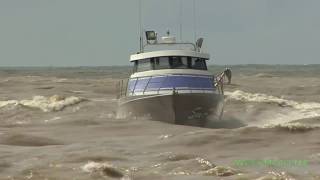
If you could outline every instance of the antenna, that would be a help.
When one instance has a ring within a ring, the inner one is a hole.
[[[143,52],[143,42],[142,27],[142,19],[141,21],[142,17],[142,4],[141,0],[139,0],[139,32],[140,40],[139,38],[140,44],[140,52]]]
[[[193,22],[194,28],[194,43],[196,40],[197,35],[196,28],[196,5],[195,0],[193,0],[193,16],[194,24]]]
[[[180,30],[180,42],[182,42],[182,0],[179,1],[180,9],[180,13],[179,11],[180,15],[179,19],[180,21],[180,28],[179,26]]]

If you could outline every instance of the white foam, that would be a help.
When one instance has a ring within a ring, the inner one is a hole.
[[[105,167],[107,166],[111,166],[109,164],[103,163],[99,163],[91,161],[89,162],[80,168],[85,172],[90,173],[91,173],[99,171]]]
[[[9,100],[7,101],[0,101],[0,108],[2,108],[8,106],[15,106],[19,104],[19,102],[15,100]]]
[[[197,159],[196,157],[196,161],[203,167],[206,168],[206,169],[215,167],[216,166],[209,161],[205,159],[198,157]]]
[[[267,125],[263,127],[266,128],[276,128],[290,131],[291,132],[301,132],[308,131],[319,128],[320,126],[314,125],[309,125],[298,123],[283,123],[285,124],[271,125]]]
[[[23,100],[17,101],[19,100],[0,101],[0,108],[2,108],[8,106],[16,106],[20,105],[32,108],[36,108],[41,110],[45,112],[59,111],[68,106],[74,105],[79,103],[85,100],[84,98],[72,96],[70,97],[66,97],[55,95],[50,97],[38,96],[34,96],[33,99],[29,100]]]
[[[88,91],[78,90],[70,90],[69,92],[77,94],[82,94],[87,92]]]
[[[64,78],[58,78],[54,79],[51,81],[55,82],[59,83],[68,81],[68,79]]]
[[[14,124],[21,125],[28,124],[30,122],[26,121],[16,121],[16,123]]]
[[[157,138],[161,140],[167,139],[173,136],[172,134],[164,134],[162,135],[161,135]]]
[[[128,176],[124,174],[117,168],[111,164],[107,163],[101,163],[90,161],[88,163],[81,167],[81,169],[85,172],[92,174],[93,173],[99,173],[104,176],[108,176],[112,178],[115,178],[123,180],[130,180],[132,179]]]
[[[240,174],[240,171],[232,168],[230,167],[217,166],[215,167],[210,169],[206,171],[202,172],[202,174],[209,176],[230,176],[238,174]]]
[[[237,90],[233,92],[224,92],[227,96],[227,101],[228,99],[235,100],[245,102],[266,103],[271,104],[275,104],[280,106],[283,107],[291,108],[291,110],[277,112],[276,110],[270,117],[272,123],[284,123],[289,122],[293,120],[296,120],[306,118],[310,118],[319,117],[320,115],[320,103],[314,102],[303,102],[303,103],[291,100],[289,100],[265,94],[259,93],[250,93],[239,90]]]
[[[47,123],[50,122],[54,121],[59,120],[62,118],[60,117],[56,117],[49,119],[43,121]]]
[[[262,180],[277,179],[292,180],[296,180],[296,179],[292,177],[285,172],[278,172],[270,171],[272,172],[268,172],[268,175],[255,179],[258,180]]]
[[[103,102],[110,101],[110,99],[106,98],[94,98],[90,99],[90,101],[97,102]]]
[[[312,102],[310,102],[302,103],[291,100],[288,100],[277,97],[264,94],[260,93],[249,93],[239,90],[237,90],[233,92],[225,92],[225,93],[228,97],[228,98],[245,102],[249,102],[268,103],[275,103],[281,106],[286,106],[294,108],[298,110],[308,111],[309,110],[320,110],[320,103]],[[319,113],[317,113],[318,115],[319,117]]]

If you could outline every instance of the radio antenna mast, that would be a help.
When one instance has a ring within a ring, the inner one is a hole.
[[[194,26],[194,43],[196,40],[197,35],[196,24],[196,5],[195,0],[193,0],[193,16],[194,24],[193,22]]]
[[[140,44],[140,52],[143,52],[143,37],[142,33],[143,35],[142,30],[142,4],[141,0],[139,0],[139,16],[138,14],[139,18],[138,16],[139,20],[139,32],[140,40],[139,38]]]
[[[182,0],[179,1],[180,9],[180,13],[179,11],[180,15],[179,19],[180,21],[180,28],[179,26],[180,32],[180,40],[182,43]]]

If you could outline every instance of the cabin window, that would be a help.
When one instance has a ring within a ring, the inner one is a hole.
[[[145,71],[152,70],[152,66],[150,60],[151,59],[144,59],[136,61],[137,65],[136,72],[141,72]]]
[[[138,61],[136,61],[138,60],[134,61],[133,72],[133,73],[137,72],[138,65]]]
[[[170,69],[169,58],[170,57],[158,57],[160,58],[155,58],[155,68],[153,69]]]
[[[191,58],[191,68],[194,69],[203,70],[207,70],[207,66],[206,65],[205,59],[201,58]]]
[[[185,68],[191,68],[191,63],[188,57],[181,57],[181,59],[182,63]]]
[[[150,61],[151,65],[151,69],[154,70],[155,68],[155,58],[151,58]]]
[[[152,70],[169,69],[192,69],[203,70],[207,70],[206,61],[204,58],[187,57],[183,56],[175,56],[171,57],[160,57],[144,59],[134,61],[134,65],[133,72],[140,72]]]
[[[187,57],[171,57],[170,60],[170,64],[172,69],[187,69],[188,67],[188,61]]]

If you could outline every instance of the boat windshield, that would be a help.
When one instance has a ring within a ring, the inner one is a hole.
[[[160,57],[137,60],[134,63],[134,72],[141,72],[150,70],[171,69],[192,69],[203,70],[207,70],[206,62],[205,59],[201,58],[191,57],[185,57],[176,56],[172,57]]]

